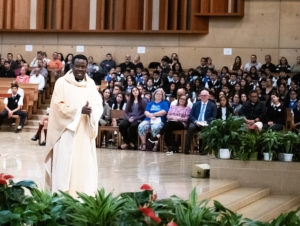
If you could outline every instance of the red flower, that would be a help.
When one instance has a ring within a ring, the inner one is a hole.
[[[153,190],[150,185],[147,184],[143,184],[140,189],[143,190]]]
[[[161,219],[155,215],[155,214],[152,208],[142,208],[141,206],[137,209],[142,212],[148,217],[149,217],[157,223],[160,223],[161,221]]]
[[[177,224],[176,223],[172,221],[173,222],[170,222],[166,225],[169,226],[177,226]]]
[[[14,177],[10,175],[6,175],[2,173],[0,173],[0,184],[7,185],[7,181],[5,181]]]
[[[4,175],[4,179],[6,179],[6,180],[14,178],[12,175]]]
[[[7,185],[7,184],[6,180],[0,178],[0,184]]]

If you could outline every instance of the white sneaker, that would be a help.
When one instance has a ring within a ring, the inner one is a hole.
[[[166,155],[173,155],[173,151],[169,151],[171,152],[166,152]]]
[[[16,128],[19,130],[23,129],[22,128],[22,126],[20,125]]]

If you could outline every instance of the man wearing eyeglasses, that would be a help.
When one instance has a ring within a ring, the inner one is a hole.
[[[209,92],[206,90],[202,90],[200,94],[200,97],[201,101],[199,101],[193,104],[191,112],[189,118],[189,122],[190,122],[186,137],[185,154],[189,154],[190,152],[190,146],[192,142],[193,136],[195,133],[201,131],[201,129],[205,126],[207,126],[210,122],[216,118],[217,110],[215,103],[209,100]]]

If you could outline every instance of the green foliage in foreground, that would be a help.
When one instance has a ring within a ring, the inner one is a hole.
[[[289,226],[300,225],[300,219],[297,215],[300,209],[286,214],[282,214],[271,222],[261,222],[245,219],[240,215],[224,207],[221,203],[214,201],[213,205],[209,206],[207,200],[199,200],[195,189],[191,192],[189,200],[183,200],[174,195],[166,199],[156,200],[156,196],[151,187],[147,185],[143,185],[140,192],[127,192],[114,197],[112,193],[106,194],[104,189],[99,190],[95,196],[90,196],[79,193],[77,200],[65,193],[51,193],[38,190],[34,182],[30,181],[22,181],[16,184],[9,178],[9,183],[5,183],[4,179],[0,185],[0,225],[43,225],[47,226],[58,225],[102,226],[119,225],[124,226],[165,225],[172,226],[176,225],[185,226],[205,225],[228,226]],[[25,195],[25,189],[29,190],[32,195]]]

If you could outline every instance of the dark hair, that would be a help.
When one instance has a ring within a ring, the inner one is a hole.
[[[113,106],[113,110],[116,110],[118,105],[117,101],[117,96],[121,94],[123,99],[120,105],[120,109],[118,110],[122,110],[126,100],[125,99],[124,93],[121,92],[117,94],[116,97],[116,98],[114,98]]]
[[[87,57],[81,54],[77,54],[79,55],[75,55],[72,60],[72,64],[73,66],[76,59],[80,59],[85,60],[88,65],[88,61]]]
[[[279,93],[275,91],[272,91],[270,96],[275,95],[277,97],[279,97]]]
[[[160,75],[160,72],[158,70],[154,70],[153,72],[153,76],[155,74]]]
[[[67,55],[65,59],[66,64],[68,62],[68,58],[71,54],[72,58],[72,61],[74,57],[75,56],[71,53],[67,54]]]
[[[11,84],[11,88],[15,88],[14,87],[18,89],[19,87],[17,82],[12,82]]]
[[[136,87],[135,86],[131,89],[130,94],[130,98],[127,104],[126,109],[125,111],[130,112],[132,112],[132,108],[135,98],[133,94],[133,89],[137,89],[139,93],[138,98],[138,102],[139,108],[137,108],[141,111],[143,110],[143,106],[140,90]]]
[[[58,53],[58,56],[59,54],[62,62],[64,59],[64,57],[62,53]]]
[[[242,61],[240,56],[236,56],[235,59],[232,69],[232,70],[236,71],[241,68],[242,62]],[[236,63],[236,59],[240,58],[238,59],[240,59],[240,62],[238,63]]]
[[[255,93],[255,94],[259,95],[258,94],[257,90],[252,90],[249,92],[249,96],[251,96],[251,94]]]
[[[169,64],[170,60],[168,56],[164,56],[161,60],[161,61],[168,62]]]

